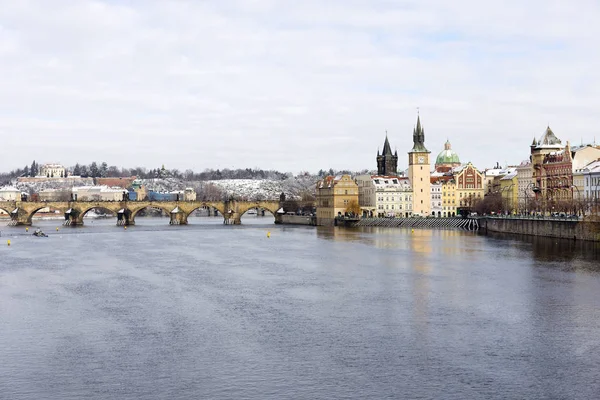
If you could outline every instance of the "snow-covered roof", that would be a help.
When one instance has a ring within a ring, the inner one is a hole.
[[[516,172],[511,172],[502,177],[501,180],[512,180],[516,175],[517,177],[517,172],[515,171]]]
[[[21,192],[20,190],[14,187],[8,186],[0,188],[0,192]]]

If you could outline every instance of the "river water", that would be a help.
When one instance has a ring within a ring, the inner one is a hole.
[[[520,399],[600,399],[600,250],[597,245],[542,239],[480,236],[468,232],[447,230],[351,229],[275,226],[270,218],[246,217],[242,226],[223,226],[218,218],[192,218],[188,226],[168,226],[168,219],[138,218],[136,227],[117,228],[114,220],[87,221],[85,227],[55,229],[59,221],[38,222],[50,237],[35,238],[19,228],[2,227],[0,254],[0,399]]]

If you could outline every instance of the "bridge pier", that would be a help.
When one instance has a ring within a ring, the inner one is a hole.
[[[135,225],[134,220],[132,216],[132,212],[128,209],[124,208],[117,212],[117,226],[124,226]]]
[[[171,213],[170,216],[170,225],[186,225],[188,224],[187,215],[186,213],[179,209],[178,205]]]

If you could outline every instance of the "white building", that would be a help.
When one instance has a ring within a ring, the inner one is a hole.
[[[409,179],[405,177],[391,176],[365,175],[359,175],[355,179],[359,189],[359,205],[363,212],[363,216],[376,217],[407,217],[412,216],[412,191]]]
[[[529,160],[523,160],[520,165],[516,167],[517,180],[518,192],[518,209],[523,210],[527,209],[527,206],[532,199],[535,198],[533,175],[533,166]]]
[[[64,166],[60,164],[48,163],[50,164],[45,164],[40,168],[39,175],[44,177],[51,178],[62,178],[66,177],[66,170]]]
[[[196,201],[197,196],[195,190],[192,188],[185,188],[185,190],[182,190],[169,192],[170,194],[174,194],[178,195],[178,198],[183,201]]]
[[[97,186],[85,186],[81,187],[74,187],[72,190],[73,196],[73,200],[78,201],[123,201],[124,195],[127,191],[124,189],[119,187]]]
[[[584,182],[584,192],[583,196],[588,206],[588,212],[591,210],[594,214],[598,214],[600,211],[600,159],[587,165],[580,170],[582,174]]]
[[[443,184],[441,180],[438,180],[435,175],[430,187],[431,189],[431,196],[430,196],[432,216],[441,217],[443,208],[442,205],[442,190]]]
[[[44,189],[39,191],[38,195],[40,201],[69,201],[71,198],[71,191],[68,189]]]
[[[4,188],[0,188],[0,201],[21,201],[21,191],[13,187],[2,187]]]

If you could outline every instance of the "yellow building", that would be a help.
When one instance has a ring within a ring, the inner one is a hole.
[[[339,175],[337,176],[328,176],[317,182],[316,192],[317,196],[317,225],[324,226],[333,226],[335,222],[335,217],[344,215],[350,212],[358,213],[360,209],[358,204],[359,196],[358,184],[348,175]]]
[[[502,199],[503,209],[511,214],[514,214],[519,211],[519,196],[518,173],[516,171],[508,173],[500,178],[500,187],[499,191]]]
[[[408,174],[413,190],[413,215],[417,215],[425,217],[431,215],[431,178],[430,161],[429,156],[430,152],[424,147],[424,130],[421,125],[420,120],[418,116],[416,128],[413,131],[413,147],[409,153],[409,163]]]
[[[450,179],[442,180],[442,217],[455,217],[456,215],[458,205],[456,189],[456,183],[453,177],[450,177]]]

